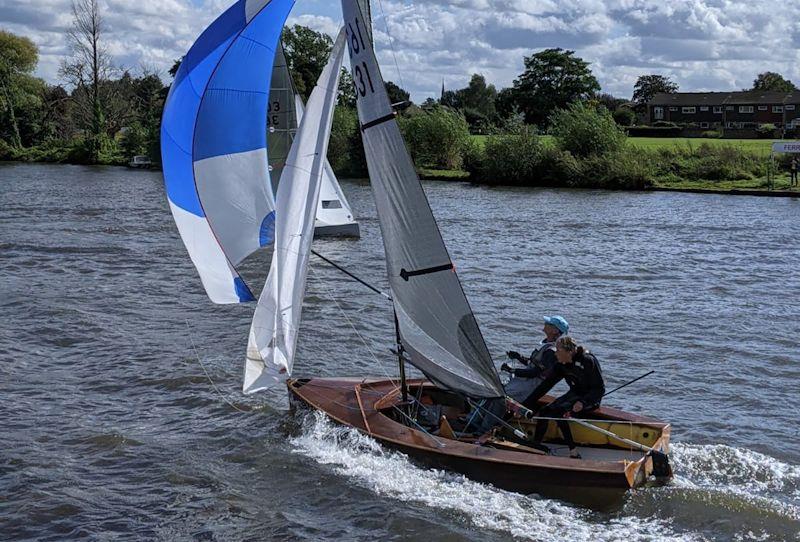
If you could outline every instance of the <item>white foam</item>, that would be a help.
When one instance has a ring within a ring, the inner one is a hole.
[[[671,447],[672,459],[675,470],[674,486],[679,488],[696,489],[736,496],[761,508],[794,520],[800,520],[800,466],[788,464],[770,456],[746,449],[719,444],[715,445],[698,445],[675,443]]]
[[[518,539],[531,540],[609,541],[704,540],[695,533],[674,533],[669,521],[657,518],[623,517],[592,521],[593,513],[555,500],[523,496],[471,481],[462,476],[437,470],[420,468],[411,463],[405,455],[384,449],[375,441],[352,429],[336,426],[318,412],[309,416],[302,434],[292,440],[297,452],[308,456],[325,465],[332,465],[336,472],[381,495],[407,502],[411,501],[463,515],[474,527],[506,532]]]

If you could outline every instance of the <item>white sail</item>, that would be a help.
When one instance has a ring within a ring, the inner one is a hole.
[[[328,231],[334,234],[348,232],[357,237],[359,231],[358,225],[353,218],[352,210],[327,159],[325,161],[320,196],[316,216],[315,227],[318,233]],[[302,119],[305,108],[299,95],[295,95],[295,102],[294,111],[299,123]]]
[[[279,183],[276,205],[275,245],[270,272],[256,308],[249,336],[243,389],[244,393],[253,393],[283,380],[291,374],[299,326],[315,217],[335,104],[346,35],[341,31],[335,43],[330,58],[309,98],[307,113],[296,134]]]
[[[410,361],[430,379],[448,388],[475,397],[499,397],[505,394],[481,333],[461,286],[396,121],[375,56],[364,16],[357,0],[342,0],[352,73],[357,97],[357,107],[368,168],[384,244],[387,269],[402,345],[410,355]]]

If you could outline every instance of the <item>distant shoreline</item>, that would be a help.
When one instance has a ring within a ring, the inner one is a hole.
[[[701,188],[657,186],[644,189],[598,188],[573,188],[579,190],[594,190],[599,189],[630,192],[675,192],[743,196],[774,197],[787,197],[800,198],[800,186],[795,190],[771,190],[755,188]],[[467,182],[478,185],[486,186],[530,188],[556,188],[563,189],[567,187],[553,187],[532,185],[528,186],[505,184],[499,184],[480,182],[472,180],[468,172],[457,170],[434,170],[421,168],[417,171],[421,180],[434,181],[446,181]],[[162,171],[160,167],[148,168],[136,168],[120,164],[82,164],[63,162],[0,160],[4,164],[19,164],[76,165],[90,167],[116,167],[130,170],[149,171]]]

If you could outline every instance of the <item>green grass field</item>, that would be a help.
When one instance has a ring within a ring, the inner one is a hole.
[[[629,146],[634,146],[642,149],[653,150],[665,148],[669,149],[675,147],[686,148],[688,147],[695,148],[705,143],[709,145],[722,146],[728,145],[742,148],[743,150],[750,151],[760,154],[769,155],[771,150],[772,139],[728,139],[706,138],[660,138],[638,137],[629,137],[627,141]],[[484,145],[489,136],[483,135],[471,135],[472,140]],[[552,136],[545,135],[541,136],[544,143],[548,143],[552,141]]]

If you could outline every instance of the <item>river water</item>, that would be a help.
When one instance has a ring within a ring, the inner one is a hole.
[[[609,388],[654,368],[657,373],[607,399],[607,404],[665,419],[673,423],[673,484],[631,492],[620,507],[600,512],[545,498],[511,494],[446,473],[421,468],[352,431],[335,426],[320,416],[287,413],[283,393],[243,397],[240,388],[251,306],[214,306],[208,301],[171,220],[159,173],[112,168],[1,164],[0,177],[0,539],[51,540],[82,538],[105,540],[509,540],[800,540],[800,461],[797,399],[800,363],[800,200],[662,193],[487,188],[458,183],[424,183],[428,196],[492,353],[499,365],[508,349],[527,351],[540,339],[541,314],[561,313],[570,321],[575,336],[599,355]],[[295,375],[394,375],[391,311],[383,299],[313,259]],[[362,240],[315,241],[315,249],[384,288],[383,250],[368,185],[346,180],[342,185],[362,226]],[[263,282],[268,256],[261,254],[246,262],[245,275],[254,285]]]

